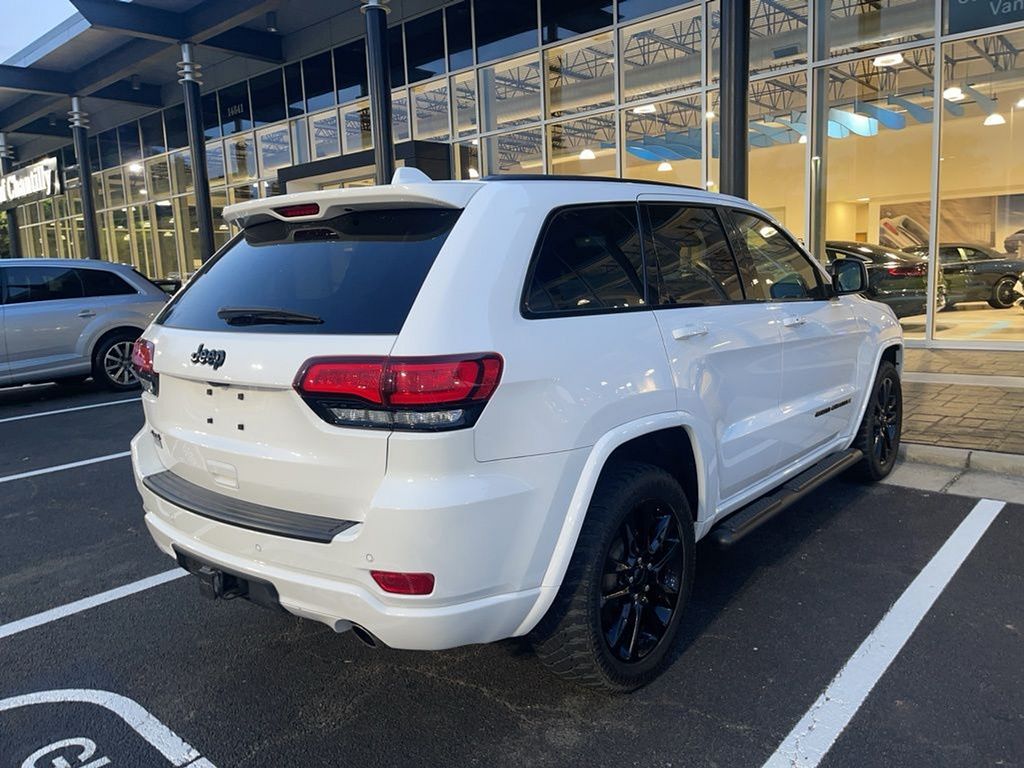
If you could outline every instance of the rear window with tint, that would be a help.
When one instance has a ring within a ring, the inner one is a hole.
[[[449,209],[417,208],[355,211],[328,220],[300,223],[272,221],[247,227],[240,239],[193,279],[164,312],[157,322],[171,328],[258,333],[330,334],[398,334],[430,268],[461,212]],[[218,311],[229,308],[251,308],[300,313],[322,319],[322,323],[282,324],[276,323],[230,324],[218,316]]]

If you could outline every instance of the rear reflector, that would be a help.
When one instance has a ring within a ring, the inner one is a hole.
[[[371,570],[371,575],[377,584],[386,592],[395,594],[412,595],[428,595],[434,590],[435,579],[434,575],[429,573],[406,573]]]
[[[320,214],[320,206],[316,203],[309,203],[307,204],[299,204],[274,208],[274,211],[281,216],[288,218],[298,217],[314,216]]]
[[[338,425],[368,428],[436,431],[472,426],[497,387],[502,373],[502,358],[493,352],[481,355],[451,356],[431,358],[337,358],[315,359],[306,363],[296,380],[295,388],[322,418]]]

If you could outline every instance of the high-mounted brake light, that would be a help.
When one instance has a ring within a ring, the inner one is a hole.
[[[502,370],[502,358],[494,353],[478,355],[425,358],[331,358],[310,360],[296,377],[295,387],[306,402],[324,419],[339,426],[405,430],[438,431],[473,426],[498,384]]]
[[[152,341],[139,338],[133,345],[131,360],[132,368],[144,389],[157,396],[159,387],[159,376],[154,369],[155,346]]]
[[[308,203],[306,204],[299,204],[279,207],[272,209],[279,215],[287,218],[313,216],[320,214],[320,206],[316,203]]]

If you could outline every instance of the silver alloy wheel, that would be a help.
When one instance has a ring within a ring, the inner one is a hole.
[[[133,342],[125,340],[114,343],[106,352],[103,359],[103,370],[108,379],[117,385],[126,386],[134,383],[137,379],[131,367],[131,359]]]

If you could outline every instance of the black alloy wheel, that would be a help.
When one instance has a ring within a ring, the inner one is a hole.
[[[997,309],[1006,309],[1012,307],[1016,298],[1014,288],[1016,281],[1013,277],[1004,276],[997,281],[993,288],[992,295],[989,300],[990,306]]]
[[[693,581],[695,552],[694,520],[687,497],[677,479],[663,468],[634,461],[622,461],[606,468],[595,489],[566,574],[551,607],[529,637],[536,652],[553,673],[578,684],[620,693],[637,689],[657,677],[681,652],[682,618]]]
[[[679,606],[684,565],[681,533],[677,516],[664,502],[654,499],[646,499],[636,506],[622,522],[607,551],[602,582],[601,609],[601,628],[607,646],[616,660],[628,664],[643,660],[662,642]]]
[[[891,472],[897,461],[902,427],[902,392],[898,371],[891,362],[883,361],[879,367],[859,431],[854,445],[862,451],[864,457],[859,465],[861,475],[866,479],[874,481],[884,478]]]

